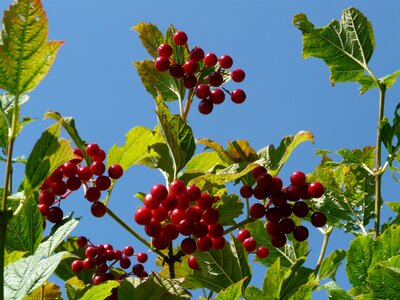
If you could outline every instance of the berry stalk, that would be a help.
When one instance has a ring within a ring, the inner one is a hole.
[[[314,274],[317,275],[319,271],[321,265],[325,255],[326,250],[330,236],[333,230],[333,227],[329,226],[324,231],[324,238],[320,253],[315,269]]]

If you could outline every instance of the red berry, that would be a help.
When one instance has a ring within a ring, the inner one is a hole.
[[[143,202],[145,206],[145,207],[151,210],[153,210],[159,207],[161,201],[154,198],[151,194],[148,194],[144,197]]]
[[[193,254],[196,250],[197,248],[195,240],[191,238],[186,238],[182,240],[181,245],[181,251],[185,254]]]
[[[81,181],[78,177],[74,176],[69,178],[68,179],[66,183],[67,189],[74,191],[79,189],[81,185]]]
[[[265,206],[260,203],[255,203],[250,207],[250,211],[249,212],[251,217],[257,219],[259,219],[265,216]]]
[[[107,209],[105,205],[102,202],[98,201],[96,202],[94,202],[91,207],[91,211],[92,215],[99,218],[104,216],[106,213]]]
[[[85,196],[88,201],[93,202],[97,201],[99,200],[101,196],[101,192],[99,188],[97,187],[89,187],[86,191]]]
[[[38,208],[42,216],[46,216],[48,214],[49,210],[49,206],[48,206],[44,204],[40,204],[39,203]]]
[[[119,250],[113,250],[114,254],[114,258],[115,260],[119,260],[122,256],[122,252]],[[127,255],[125,254],[125,256],[129,256]]]
[[[293,220],[289,218],[284,218],[279,221],[280,228],[280,232],[285,233],[283,234],[288,234],[293,232],[295,228],[295,224]]]
[[[100,273],[106,273],[108,270],[108,265],[105,263],[101,264],[97,266],[97,271]]]
[[[231,99],[234,103],[239,104],[244,102],[246,98],[246,96],[245,92],[241,89],[235,89],[231,94]]]
[[[49,177],[50,183],[53,183],[62,181],[63,177],[63,173],[60,168],[57,168],[57,169],[53,171],[53,172]]]
[[[186,61],[183,66],[185,74],[194,74],[197,70],[197,65],[196,60],[192,59],[189,59],[191,60]]]
[[[290,177],[291,184],[297,186],[301,186],[305,184],[306,182],[306,177],[304,173],[300,171],[294,171]]]
[[[178,200],[176,196],[171,194],[168,194],[167,198],[161,203],[162,207],[163,207],[167,210],[170,211],[176,208],[177,204],[178,204]]]
[[[264,246],[260,246],[257,250],[256,252],[256,256],[261,259],[264,258],[268,257],[269,253],[269,249],[268,248]]]
[[[144,229],[146,234],[151,237],[156,237],[161,233],[162,227],[160,223],[152,219],[145,225]]]
[[[283,217],[282,210],[280,208],[276,207],[271,207],[266,210],[266,217],[269,221],[274,222],[279,222],[279,220]]]
[[[299,186],[293,185],[288,185],[284,190],[285,194],[287,199],[291,201],[296,201],[300,200],[300,195],[301,191]]]
[[[247,229],[243,229],[239,231],[237,236],[238,240],[240,240],[242,242],[246,239],[250,237],[251,236],[249,231]]]
[[[324,213],[320,212],[314,212],[311,216],[311,223],[316,227],[322,227],[326,224],[327,220],[327,219]]]
[[[251,186],[249,185],[246,185],[242,186],[240,190],[240,194],[243,198],[247,198],[247,199],[251,197],[253,194],[253,190]]]
[[[208,81],[210,85],[216,87],[220,86],[223,82],[223,78],[220,72],[212,72],[208,77]]]
[[[100,149],[98,153],[92,156],[93,161],[104,161],[106,157],[106,152],[105,154],[104,150]]]
[[[85,270],[89,270],[94,268],[96,266],[95,261],[94,259],[88,257],[83,260],[83,266]]]
[[[174,240],[179,236],[179,232],[178,228],[176,224],[168,223],[162,227],[162,234],[166,239],[170,241]]]
[[[223,235],[224,231],[223,226],[221,224],[217,223],[209,225],[208,226],[208,235],[213,238],[219,237]]]
[[[219,213],[217,209],[213,208],[209,208],[205,210],[202,215],[202,220],[208,225],[217,223],[219,218]]]
[[[48,221],[52,222],[53,223],[58,223],[62,221],[63,217],[63,213],[62,209],[56,206],[52,207],[50,207],[48,212],[47,213],[47,217]]]
[[[185,210],[181,210],[177,208],[170,213],[170,218],[171,222],[177,225],[179,224],[181,220],[186,219],[188,216]]]
[[[279,248],[284,246],[286,243],[287,239],[285,235],[286,234],[281,233],[271,236],[271,244],[275,247]]]
[[[206,236],[205,236],[197,239],[196,243],[197,249],[204,252],[209,251],[212,247],[212,241],[210,237]]]
[[[103,174],[105,171],[105,166],[103,162],[101,161],[94,161],[90,167],[91,172],[95,175],[99,176]]]
[[[75,273],[77,273],[83,271],[84,268],[83,263],[81,260],[74,260],[71,265],[71,270]]]
[[[65,163],[61,166],[61,167],[63,174],[66,177],[71,177],[75,175],[77,171],[77,165],[70,161]]]
[[[192,220],[186,219],[182,219],[177,226],[178,232],[184,235],[190,236],[188,235],[190,235],[194,232],[195,228],[195,224]]]
[[[195,92],[196,96],[200,99],[207,99],[210,94],[210,89],[208,85],[206,84],[200,84],[196,87]]]
[[[40,192],[39,196],[39,200],[40,204],[43,204],[47,206],[51,206],[54,202],[55,201],[55,197],[53,193],[46,190],[44,190]]]
[[[217,56],[213,53],[209,53],[207,54],[206,54],[203,60],[205,64],[205,65],[210,66],[215,66],[218,61],[218,60]]]
[[[76,241],[77,245],[81,248],[82,248],[86,247],[88,241],[86,237],[82,236],[79,236]]]
[[[112,164],[108,169],[108,174],[110,178],[115,179],[119,179],[123,174],[123,168],[118,164]]]
[[[169,187],[170,191],[170,193],[175,195],[178,196],[186,193],[187,191],[186,186],[184,182],[180,180],[176,180],[172,182]]]
[[[183,85],[188,89],[192,89],[196,86],[197,82],[197,78],[192,74],[185,74],[183,78]]]
[[[201,100],[198,105],[198,109],[200,113],[206,115],[211,113],[213,109],[213,104],[210,100],[204,99],[205,100]]]
[[[88,246],[85,250],[85,255],[89,258],[96,258],[94,257],[98,254],[98,250],[97,247],[93,246]]]
[[[144,268],[142,264],[135,264],[132,268],[132,273],[133,273],[137,276],[143,272],[144,270]]]
[[[135,213],[134,218],[137,224],[142,225],[146,225],[151,220],[152,216],[151,210],[145,207],[140,207],[142,208],[138,208]]]
[[[196,201],[200,198],[201,194],[201,190],[195,185],[191,185],[187,187],[187,193],[190,198],[192,202]]]
[[[181,46],[187,43],[188,38],[185,32],[183,31],[178,31],[174,33],[173,39],[175,44]]]
[[[79,179],[83,181],[87,181],[91,179],[93,174],[92,173],[91,169],[87,166],[81,166],[77,171],[77,175]]]
[[[210,195],[206,193],[202,193],[200,197],[197,201],[197,205],[204,210],[211,207],[213,203],[213,199]]]
[[[242,82],[244,80],[245,76],[245,72],[241,69],[236,69],[231,72],[231,79],[236,82]]]
[[[243,241],[243,245],[246,251],[249,252],[253,252],[255,250],[256,246],[256,240],[252,237],[250,237],[248,238]]]
[[[198,223],[195,223],[195,228],[193,234],[194,236],[198,238],[206,236],[208,232],[208,225],[202,221]]]
[[[164,207],[160,206],[152,210],[152,218],[159,222],[162,222],[166,220],[168,216],[168,212]]]
[[[309,232],[307,228],[303,226],[299,226],[295,228],[293,232],[293,237],[298,241],[304,241],[308,238],[309,234]]]
[[[308,205],[304,202],[302,201],[298,201],[294,203],[292,207],[293,214],[297,216],[298,217],[306,217],[308,213],[309,209]]]
[[[121,267],[121,268],[126,269],[128,269],[130,267],[131,263],[131,261],[129,257],[124,256],[120,259],[119,263]]]
[[[137,254],[137,261],[140,263],[145,263],[148,259],[148,257],[146,253],[142,252],[141,252]]]
[[[162,56],[158,56],[160,57],[157,57],[154,63],[154,65],[155,69],[159,72],[163,72],[168,70],[170,67],[170,62],[168,57]]]
[[[70,161],[75,164],[81,163],[83,161],[84,155],[82,150],[78,148],[74,148],[73,150],[73,154],[77,157],[73,159]]]
[[[123,250],[123,254],[128,257],[132,256],[134,254],[134,250],[132,246],[125,246]]]
[[[212,249],[216,250],[221,249],[225,246],[226,242],[225,238],[223,236],[219,236],[217,237],[213,237],[212,240]]]
[[[51,185],[51,189],[54,195],[56,195],[60,196],[66,193],[67,190],[67,186],[65,182],[63,181],[60,181],[56,182],[52,182]]]
[[[153,247],[154,247],[160,250],[163,250],[167,248],[170,242],[170,240],[164,237],[163,234],[161,234],[157,237],[152,238],[152,243]]]
[[[218,59],[220,60],[218,60],[221,67],[225,69],[229,69],[233,64],[233,59],[228,55],[223,55]]]
[[[202,217],[203,211],[199,206],[195,205],[196,206],[190,206],[186,211],[188,217],[186,218],[189,220],[195,223],[200,221]]]
[[[308,193],[311,197],[316,198],[320,198],[324,193],[324,189],[323,185],[319,182],[313,182],[309,185],[308,189]]]
[[[190,256],[188,259],[188,264],[189,268],[194,269],[192,270],[196,270],[200,268],[196,258],[195,256]]]
[[[257,186],[265,190],[271,191],[272,190],[272,186],[273,182],[272,177],[270,174],[266,173],[262,174],[260,174],[257,178]]]
[[[171,45],[167,44],[161,44],[160,46],[159,44],[157,51],[159,56],[170,57],[172,55],[173,51]]]
[[[266,230],[268,234],[272,236],[277,234],[280,233],[280,226],[278,222],[273,222],[269,221],[266,225]]]
[[[220,104],[224,102],[225,98],[225,93],[220,89],[215,89],[210,92],[209,97],[212,103],[215,104]]]
[[[168,191],[166,187],[162,184],[156,184],[151,188],[150,193],[154,200],[159,202],[163,200],[167,197],[168,193]]]
[[[277,193],[280,192],[283,186],[283,182],[282,181],[279,177],[273,176],[272,179],[272,189],[273,193]]]
[[[169,73],[172,77],[177,78],[182,78],[184,74],[184,70],[182,66],[183,65],[181,65],[177,63],[173,63],[169,68]]]
[[[95,182],[97,187],[101,190],[103,191],[108,189],[111,185],[111,181],[109,177],[107,176],[102,175],[98,177],[97,177]]]
[[[98,145],[99,144],[92,143],[90,144],[86,147],[86,152],[88,155],[92,157],[93,156],[99,152],[100,148]]]
[[[204,57],[204,52],[202,48],[198,47],[194,47],[191,51],[190,54],[190,60],[193,60],[197,62],[202,60]]]
[[[252,171],[252,174],[254,179],[257,180],[258,176],[261,176],[259,175],[267,173],[267,171],[265,167],[261,166],[259,166],[255,167]]]

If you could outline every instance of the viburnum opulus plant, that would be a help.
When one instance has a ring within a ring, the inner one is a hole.
[[[0,299],[61,299],[60,287],[48,281],[52,273],[65,282],[64,299],[170,299],[191,298],[191,290],[202,289],[205,297],[219,299],[310,299],[315,289],[326,289],[330,299],[399,299],[400,239],[399,216],[381,225],[381,177],[388,168],[396,175],[400,144],[399,117],[396,109],[392,123],[384,114],[385,91],[394,84],[399,72],[377,79],[368,64],[375,46],[372,25],[362,13],[354,8],[343,10],[341,21],[333,21],[325,27],[317,28],[302,14],[295,15],[293,22],[303,35],[303,57],[313,56],[323,59],[330,68],[332,83],[349,81],[361,83],[361,94],[372,88],[379,89],[379,115],[376,145],[353,150],[341,149],[337,151],[319,150],[322,160],[311,175],[295,169],[286,181],[277,176],[294,149],[303,142],[313,141],[313,135],[306,131],[284,137],[278,147],[270,145],[256,152],[246,140],[229,141],[226,148],[207,138],[195,139],[188,121],[193,104],[201,114],[208,114],[228,97],[235,104],[251,101],[239,84],[246,79],[245,66],[236,66],[234,57],[190,44],[190,34],[170,26],[164,35],[153,23],[139,23],[134,28],[151,58],[134,63],[145,89],[154,97],[157,121],[153,130],[139,125],[128,131],[124,146],[113,145],[107,152],[95,142],[87,143],[79,136],[73,117],[64,117],[58,112],[48,111],[44,116],[55,121],[36,142],[27,160],[14,159],[14,142],[29,118],[20,118],[20,108],[28,99],[27,94],[35,88],[51,67],[61,42],[47,40],[47,19],[40,0],[16,0],[4,13],[0,43],[0,83],[1,93],[0,144],[5,155],[4,185],[1,190],[0,231],[0,260],[3,271],[0,276]],[[107,236],[94,231],[86,236],[75,237],[70,234],[80,221],[71,214],[64,214],[63,207],[73,193],[85,202],[93,217],[100,218],[107,214],[134,238],[120,247],[107,243]],[[126,202],[123,209],[131,211],[131,219],[123,220],[109,206],[116,183],[135,164],[160,170],[165,182],[155,181],[149,190],[135,191],[137,203]],[[325,253],[333,228],[353,233],[355,237],[347,250],[336,249],[326,257]],[[307,238],[321,230],[324,238],[316,266],[304,266],[309,254]],[[351,289],[346,292],[336,283],[335,275],[344,258]],[[266,267],[263,286],[254,286],[250,259]],[[24,178],[16,185],[12,175],[17,162],[25,165]],[[399,203],[389,202],[389,207],[397,214],[400,210]],[[41,236],[48,220],[51,227],[47,236]],[[61,128],[69,135],[70,141],[60,137]],[[138,244],[147,247],[148,252],[136,251]],[[159,266],[153,270],[147,264],[151,259]],[[170,113],[174,105],[179,106],[179,114]],[[206,146],[207,151],[196,151],[198,145]],[[387,158],[383,161],[382,146],[386,148]]]

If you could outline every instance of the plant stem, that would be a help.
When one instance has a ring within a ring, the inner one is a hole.
[[[250,223],[254,222],[256,220],[252,218],[248,218],[240,222],[225,230],[223,234],[225,235],[226,234],[233,231],[238,228],[242,227],[247,224]]]
[[[168,250],[168,255],[169,259],[168,260],[168,266],[170,278],[173,279],[176,277],[175,274],[175,263],[173,250],[173,246],[172,241],[169,243]]]
[[[185,106],[182,114],[181,115],[182,119],[185,121],[186,121],[188,113],[189,113],[190,108],[193,101],[194,93],[194,89],[193,89],[189,91]]]
[[[111,210],[108,206],[107,208],[107,212],[110,216],[112,218],[118,223],[131,234],[137,239],[145,245],[150,249],[161,257],[165,260],[168,260],[168,257],[163,253],[157,249],[152,247],[150,243],[149,243],[144,239],[137,233],[128,225],[122,220],[113,212]]]
[[[375,240],[380,234],[380,220],[381,198],[381,179],[382,175],[381,168],[381,147],[382,141],[380,133],[380,125],[382,120],[384,116],[384,110],[386,87],[383,83],[380,82],[379,87],[380,94],[379,95],[379,110],[378,115],[377,134],[376,141],[375,164],[375,208],[375,216],[374,237]]]
[[[317,274],[319,270],[325,255],[326,250],[330,236],[333,230],[333,227],[329,226],[328,226],[324,232],[324,239],[322,244],[320,253],[315,269],[314,273]]]
[[[0,274],[0,285],[1,291],[0,296],[0,300],[4,300],[4,270],[5,250],[6,233],[7,227],[7,222],[3,222],[1,219],[0,224],[0,266],[1,270]],[[1,217],[1,218],[6,217],[5,213],[3,214],[2,212]]]

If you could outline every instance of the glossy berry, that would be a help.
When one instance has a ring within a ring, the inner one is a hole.
[[[107,209],[105,205],[102,202],[98,201],[96,202],[94,202],[91,207],[91,211],[92,215],[99,218],[104,216],[106,213]]]
[[[82,248],[86,247],[88,241],[86,237],[82,236],[79,236],[76,241],[77,245],[81,248]]]
[[[44,204],[40,204],[39,203],[38,208],[42,216],[46,216],[49,211],[49,206],[48,206]]]
[[[286,234],[281,233],[271,236],[271,243],[274,247],[278,248],[283,247],[286,243],[287,239],[285,235]]]
[[[309,232],[307,228],[303,226],[297,226],[293,232],[293,237],[298,241],[304,241],[308,238],[309,234]]]
[[[257,257],[262,259],[268,257],[269,253],[269,249],[268,248],[264,246],[261,246],[257,249],[256,254]]]
[[[220,89],[214,89],[210,92],[209,97],[210,101],[214,104],[220,104],[224,102],[225,98],[225,93]]]
[[[244,80],[245,76],[245,72],[241,69],[236,69],[231,72],[231,79],[236,82],[242,82]]]
[[[224,230],[222,225],[218,223],[213,224],[209,225],[208,226],[208,235],[213,238],[214,238],[218,237],[223,236]]]
[[[226,242],[225,238],[223,236],[219,236],[217,237],[213,237],[212,240],[212,249],[217,250],[221,249],[225,246]]]
[[[167,44],[164,43],[164,44],[159,45],[157,51],[159,56],[163,56],[168,58],[169,57],[172,55],[173,51],[171,45]]]
[[[169,73],[172,77],[177,78],[182,78],[184,74],[184,70],[182,66],[183,65],[181,65],[177,63],[173,63],[169,68]]]
[[[257,244],[255,239],[252,237],[250,237],[248,238],[243,241],[243,245],[246,251],[249,252],[253,252],[256,248],[256,244]]]
[[[209,53],[207,54],[206,54],[203,60],[206,66],[215,66],[218,61],[218,60],[217,56],[213,53]]]
[[[134,250],[132,246],[125,246],[123,250],[123,254],[128,257],[132,256],[134,254]]]
[[[135,264],[132,268],[132,273],[133,273],[137,276],[143,272],[144,270],[144,268],[142,264]]]
[[[138,253],[137,257],[137,261],[140,263],[145,263],[148,259],[148,255],[146,253],[142,252]]]
[[[217,87],[223,84],[223,78],[220,72],[212,72],[208,77],[208,81],[211,86]]]
[[[78,273],[82,271],[83,271],[84,267],[83,265],[83,261],[81,260],[74,260],[71,265],[71,269],[74,273]]]
[[[186,238],[182,240],[181,245],[181,251],[185,254],[189,254],[187,255],[193,254],[196,250],[197,249],[196,242],[194,239],[190,238]]]
[[[196,60],[191,59],[187,61],[186,61],[183,66],[185,74],[194,74],[197,70],[197,65]]]
[[[86,147],[86,152],[88,155],[92,157],[93,156],[99,152],[100,148],[98,145],[99,144],[92,143],[90,144]]]
[[[93,155],[92,157],[93,161],[104,161],[106,157],[106,152],[105,154],[104,150],[100,149],[97,154]]]
[[[242,242],[246,239],[250,237],[251,236],[249,231],[247,229],[243,229],[238,232],[237,239],[241,241]]]
[[[208,208],[203,212],[202,219],[207,225],[209,225],[217,223],[219,218],[219,213],[217,209],[213,208]]]
[[[175,209],[178,203],[178,200],[176,196],[174,195],[168,194],[167,198],[161,203],[162,207],[163,207],[167,210],[171,211],[171,210]]]
[[[257,180],[258,177],[262,174],[263,174],[267,173],[267,171],[265,167],[261,166],[258,166],[252,170],[252,172],[253,178]]]
[[[185,74],[183,78],[183,85],[188,89],[192,89],[196,86],[197,82],[197,78],[192,74]]]
[[[50,222],[54,223],[58,223],[62,221],[63,217],[63,213],[62,209],[56,206],[52,207],[50,207],[48,212],[47,213],[47,218]]]
[[[97,187],[89,187],[86,191],[85,196],[88,201],[93,202],[98,201],[100,199],[101,193],[100,189]]]
[[[94,258],[98,253],[98,251],[97,247],[93,246],[89,246],[85,249],[85,253],[86,257],[90,258]]]
[[[241,89],[235,89],[231,94],[231,99],[233,103],[239,104],[244,102],[246,98],[246,96],[245,92]]]
[[[293,232],[295,228],[295,224],[293,220],[289,218],[284,218],[279,221],[280,228],[280,232],[285,233],[283,234],[288,234]]]
[[[191,185],[187,187],[187,193],[191,200],[192,201],[196,201],[200,198],[201,194],[201,190],[195,185]]]
[[[184,182],[180,180],[176,180],[172,182],[169,187],[170,191],[170,193],[175,195],[178,196],[186,193],[187,191],[186,186]]]
[[[293,214],[297,216],[298,217],[306,217],[308,214],[309,208],[307,204],[305,202],[301,201],[298,201],[294,203],[292,207]]]
[[[87,166],[81,166],[77,171],[77,175],[79,179],[83,181],[87,181],[91,179],[93,174],[92,173],[91,169]]]
[[[177,224],[167,223],[162,226],[162,234],[166,239],[170,241],[174,240],[179,236],[179,232]]]
[[[277,234],[280,233],[281,228],[278,222],[271,222],[271,221],[266,224],[266,230],[268,234],[272,236]]]
[[[103,174],[105,171],[105,166],[103,162],[99,161],[94,161],[90,167],[91,172],[95,175],[99,176]]]
[[[265,206],[260,203],[255,203],[250,207],[250,211],[249,212],[251,217],[257,219],[259,219],[265,216]]]
[[[190,54],[190,60],[193,60],[197,62],[202,60],[204,57],[204,52],[202,48],[198,47],[194,47],[191,51]]]
[[[233,59],[228,55],[223,55],[218,59],[220,60],[218,60],[221,67],[225,69],[229,69],[233,64]]]
[[[209,100],[204,99],[206,100],[201,100],[198,105],[198,109],[200,113],[206,115],[211,113],[213,109],[213,103]]]
[[[145,225],[144,229],[146,234],[151,237],[156,237],[161,233],[162,227],[160,223],[152,219]]]
[[[197,249],[204,252],[209,251],[212,247],[212,239],[210,237],[206,236],[205,236],[197,239],[196,243]]]
[[[128,269],[130,267],[131,263],[131,261],[129,257],[122,256],[119,262],[119,263],[121,267],[121,268],[126,269]]]
[[[66,177],[71,177],[75,175],[77,171],[77,165],[70,161],[65,163],[61,166],[61,167],[63,174]]]
[[[324,188],[322,184],[318,182],[313,182],[309,185],[308,189],[308,193],[311,197],[316,198],[320,198],[324,193]]]
[[[111,185],[111,181],[109,177],[107,176],[102,175],[98,177],[97,177],[95,182],[97,187],[101,190],[103,191],[108,189]]]
[[[241,197],[249,199],[247,198],[250,198],[253,194],[253,190],[251,186],[249,185],[245,185],[241,187],[239,192],[240,192]]]
[[[39,197],[39,202],[47,206],[51,206],[54,202],[55,201],[55,197],[53,193],[46,190],[44,190],[40,192]]]
[[[314,212],[311,216],[311,223],[316,227],[322,227],[326,224],[327,220],[327,219],[324,213],[320,212]]]
[[[188,259],[188,264],[189,268],[194,269],[192,270],[196,270],[200,268],[196,258],[195,256],[190,256]]]
[[[143,202],[145,206],[145,207],[151,210],[153,210],[159,207],[161,200],[159,200],[154,197],[150,194],[148,194],[144,197]]]
[[[164,56],[159,56],[161,57],[157,57],[154,63],[154,65],[155,69],[159,72],[163,72],[169,70],[170,64],[169,58]]]
[[[200,84],[196,87],[195,92],[196,96],[200,99],[207,99],[209,97],[210,93],[210,89],[208,85],[206,84]]]
[[[66,193],[67,189],[66,183],[63,181],[59,181],[57,182],[52,182],[51,184],[51,188],[54,195],[56,195],[60,196]]]
[[[174,33],[173,39],[175,44],[181,46],[187,43],[188,38],[186,33],[183,31],[178,31]]]
[[[301,186],[305,184],[306,182],[306,177],[304,173],[300,171],[296,171],[292,173],[290,177],[291,184],[297,186]]]
[[[134,218],[137,224],[142,225],[146,225],[151,220],[152,216],[151,210],[145,207],[140,207],[142,208],[138,208],[135,213]]]
[[[161,201],[165,199],[167,197],[168,193],[168,191],[164,184],[157,184],[153,186],[150,191],[151,196],[157,201]]]
[[[115,179],[119,179],[123,174],[123,168],[118,164],[112,164],[108,169],[108,174],[110,178]]]
[[[74,148],[72,152],[73,152],[73,154],[77,157],[73,159],[70,161],[75,164],[81,163],[83,160],[84,155],[82,150],[78,148]]]
[[[68,179],[66,182],[67,189],[68,189],[72,191],[78,190],[81,186],[82,182],[81,181],[78,177],[74,176],[69,178]]]

